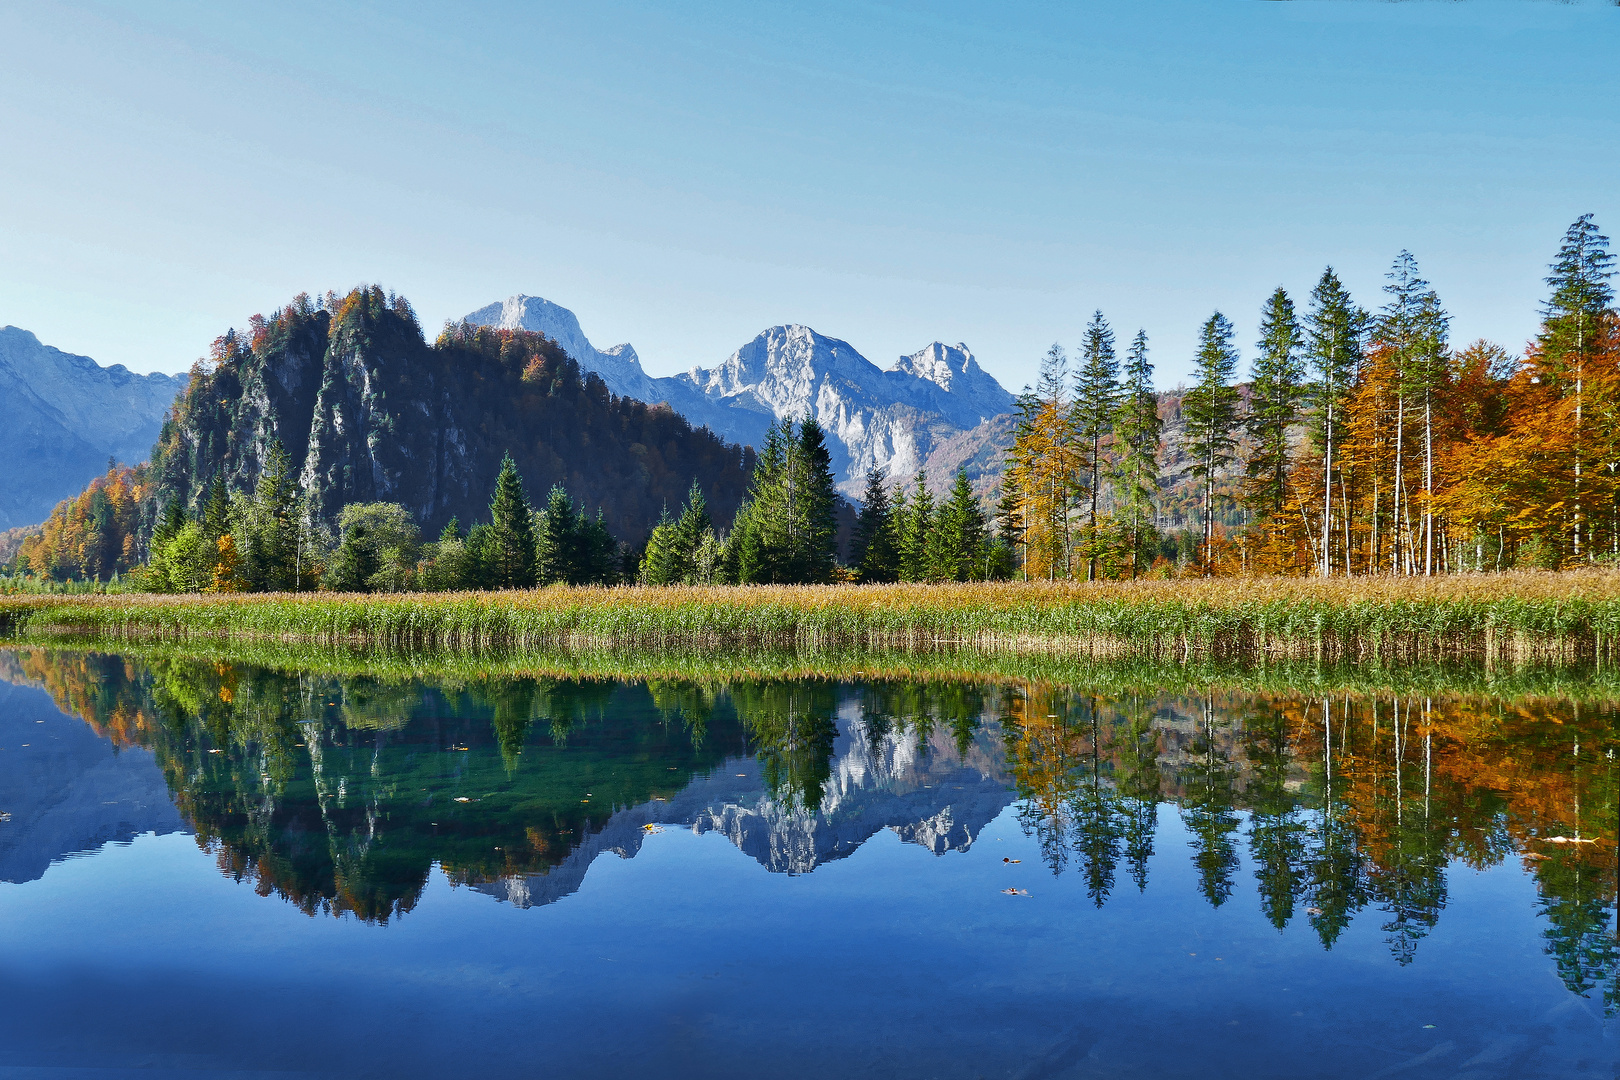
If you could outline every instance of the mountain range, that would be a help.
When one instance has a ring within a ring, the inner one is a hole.
[[[171,406],[183,399],[159,462],[163,485],[196,505],[202,486],[220,465],[235,484],[250,484],[269,438],[281,438],[308,486],[331,498],[401,496],[434,526],[452,511],[468,517],[484,494],[485,453],[465,476],[466,438],[482,443],[495,434],[478,412],[505,413],[510,399],[478,398],[506,377],[455,389],[453,416],[445,411],[453,367],[429,376],[438,401],[415,400],[422,387],[404,355],[425,361],[433,351],[409,333],[371,337],[391,316],[381,312],[379,320],[328,357],[327,323],[300,321],[308,340],[276,334],[219,380],[217,366],[204,365],[210,388],[186,407],[187,375],[139,375],[44,345],[25,329],[0,328],[0,531],[34,525],[104,471],[111,457],[131,464],[151,456]],[[839,490],[858,499],[869,467],[902,482],[926,467],[937,489],[963,464],[987,495],[995,480],[1013,398],[976,360],[966,345],[934,342],[882,370],[846,342],[795,323],[768,328],[715,366],[666,377],[649,376],[629,343],[601,350],[586,337],[573,311],[539,297],[519,295],[468,314],[469,325],[542,333],[612,394],[668,409],[728,443],[758,446],[773,422],[815,415],[826,431]],[[532,463],[537,496],[552,481],[569,483],[594,506],[604,505],[617,528],[635,534],[666,500],[676,507],[692,478],[682,450],[666,463],[644,435],[626,433],[626,450],[641,457],[618,470],[633,489],[634,509],[616,510],[619,485],[559,449],[569,433],[560,416],[538,437],[553,450]],[[733,464],[716,461],[697,472],[727,472],[712,509],[725,514],[739,497]],[[404,379],[384,406],[378,379]],[[410,430],[431,415],[444,428],[435,435]],[[413,498],[402,493],[421,481],[436,489]],[[500,439],[530,441],[533,434],[513,430]],[[661,430],[656,439],[685,443],[683,435]],[[454,475],[420,471],[430,460]]]
[[[110,457],[129,464],[146,460],[161,429],[165,412],[188,383],[187,375],[137,375],[119,364],[104,368],[91,359],[44,345],[31,332],[7,325],[0,328],[0,478],[0,531],[43,521],[59,501],[79,493],[92,478],[105,472]]]
[[[552,338],[586,370],[596,372],[613,392],[651,403],[663,403],[730,442],[758,446],[770,425],[781,419],[814,416],[828,432],[834,473],[844,494],[859,497],[868,468],[881,468],[897,481],[927,466],[931,453],[957,436],[994,422],[1011,410],[1014,397],[980,366],[966,345],[935,342],[882,370],[846,342],[795,323],[768,328],[713,368],[696,367],[671,377],[649,377],[631,344],[599,349],[585,336],[573,312],[543,298],[520,295],[469,312],[465,321],[478,325],[535,331]]]

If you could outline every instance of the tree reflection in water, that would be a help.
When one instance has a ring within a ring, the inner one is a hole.
[[[821,813],[844,716],[869,749],[908,743],[915,754],[968,754],[987,737],[1001,745],[1017,818],[1053,874],[1079,873],[1091,903],[1102,908],[1117,892],[1121,869],[1138,891],[1147,889],[1161,803],[1176,806],[1189,836],[1198,893],[1214,907],[1231,902],[1247,861],[1263,916],[1280,931],[1302,919],[1329,949],[1361,911],[1376,919],[1397,962],[1411,964],[1447,904],[1449,863],[1481,868],[1518,858],[1535,880],[1546,948],[1572,992],[1600,991],[1610,1011],[1620,1005],[1617,884],[1616,704],[1554,698],[1205,692],[1197,694],[1099,693],[1082,688],[966,680],[662,679],[641,683],[510,675],[449,682],[318,675],[177,659],[140,662],[107,655],[31,649],[13,653],[14,676],[35,681],[118,744],[153,748],[178,805],[225,871],[311,911],[386,921],[412,909],[437,863],[459,884],[549,872],[619,809],[667,800],[729,760],[755,758],[767,795],[800,815]]]

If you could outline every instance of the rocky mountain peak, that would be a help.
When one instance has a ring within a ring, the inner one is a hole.
[[[1014,398],[980,367],[967,346],[935,342],[884,371],[848,343],[794,322],[768,328],[712,368],[697,366],[675,377],[649,378],[628,344],[604,352],[589,344],[572,312],[548,301],[520,295],[469,314],[469,323],[537,330],[552,338],[586,369],[598,372],[613,392],[652,403],[665,402],[695,425],[706,426],[729,441],[758,446],[772,422],[815,416],[826,431],[840,490],[853,497],[861,493],[867,468],[881,468],[898,481],[919,470],[936,444],[1010,410]]]

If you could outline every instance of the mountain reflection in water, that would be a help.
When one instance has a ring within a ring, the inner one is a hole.
[[[72,651],[22,649],[0,654],[0,678],[38,687],[116,746],[152,754],[184,820],[226,873],[304,909],[384,922],[412,911],[437,864],[453,882],[525,908],[571,895],[603,851],[631,859],[660,825],[721,834],[772,873],[803,874],[850,854],[883,829],[936,853],[966,850],[1009,804],[1053,875],[1080,875],[1088,901],[1100,908],[1121,890],[1148,891],[1161,814],[1180,815],[1200,902],[1219,908],[1231,901],[1241,874],[1252,875],[1263,917],[1279,930],[1301,920],[1330,949],[1355,919],[1375,920],[1393,958],[1410,965],[1447,907],[1447,869],[1519,861],[1534,880],[1545,947],[1571,992],[1599,991],[1607,1012],[1618,1005],[1616,705],[1607,702],[1237,693],[1108,696],[1029,683],[768,680],[622,682],[507,676],[433,682],[303,674],[177,659],[145,661]],[[36,824],[21,803],[3,828],[22,836]]]

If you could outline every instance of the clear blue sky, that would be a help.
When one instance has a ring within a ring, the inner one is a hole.
[[[1280,283],[1301,298],[1330,261],[1369,307],[1396,252],[1410,247],[1452,311],[1457,338],[1490,337],[1516,350],[1533,331],[1545,267],[1566,224],[1586,210],[1620,231],[1620,9],[1599,4],[1208,0],[1090,3],[633,3],[458,5],[187,2],[34,3],[0,6],[0,317],[60,347],[140,370],[183,370],[218,333],[293,296],[374,281],[409,296],[429,328],[514,292],[539,294],[573,309],[598,345],[632,341],[654,374],[716,363],[768,325],[798,321],[847,340],[881,366],[934,340],[965,341],[1010,389],[1029,381],[1048,343],[1073,344],[1092,309],[1101,307],[1124,337],[1145,326],[1165,386],[1185,374],[1197,324],[1217,307],[1236,322],[1247,358],[1261,300]]]

